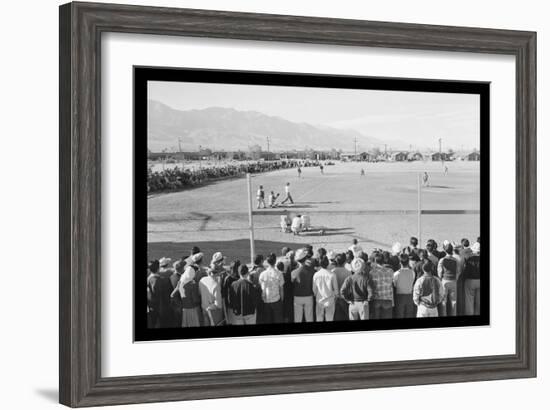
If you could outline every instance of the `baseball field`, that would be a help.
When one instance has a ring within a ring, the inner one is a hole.
[[[422,215],[420,236],[422,244],[431,237],[441,244],[445,239],[457,241],[464,237],[474,240],[479,236],[480,225],[479,204],[480,199],[479,178],[479,162],[447,162],[448,172],[446,176],[441,162],[337,162],[332,166],[325,166],[323,175],[318,167],[304,167],[300,179],[296,169],[285,169],[252,176],[254,234],[256,253],[279,252],[280,248],[287,245],[294,249],[309,243],[316,248],[322,246],[329,250],[343,251],[349,246],[353,238],[357,238],[367,252],[375,248],[389,248],[396,240],[406,245],[410,236],[417,236],[418,174],[428,172],[430,185],[421,188]],[[236,258],[248,263],[250,258],[247,183],[245,177],[209,183],[201,187],[177,192],[154,195],[147,199],[148,213],[148,259],[156,259],[164,256],[174,258],[188,255],[192,246],[199,246],[209,259],[215,251],[221,251],[230,261]],[[256,209],[256,191],[262,184],[267,195],[272,191],[280,194],[278,203],[285,197],[284,186],[290,181],[290,191],[295,203],[264,209]],[[280,231],[280,216],[286,213],[291,217],[298,214],[310,216],[312,229],[297,236]]]

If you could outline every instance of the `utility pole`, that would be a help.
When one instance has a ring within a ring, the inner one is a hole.
[[[385,146],[384,151],[384,156],[387,157],[387,144],[384,144],[384,148]]]
[[[354,160],[357,160],[357,139],[358,138],[354,137]]]
[[[441,157],[442,149],[442,138],[440,138],[438,139],[439,145],[439,151]]]
[[[199,169],[202,170],[202,148],[200,144],[199,147]]]
[[[269,161],[270,155],[269,155],[270,153],[270,137],[268,137],[270,136],[266,137],[267,141],[267,158]]]
[[[178,138],[178,142],[179,150],[180,154],[182,152],[181,143],[181,138]]]

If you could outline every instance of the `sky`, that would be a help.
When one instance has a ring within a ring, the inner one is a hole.
[[[399,141],[401,145],[437,149],[437,140],[442,137],[444,150],[451,148],[455,150],[479,148],[479,96],[468,94],[336,89],[322,88],[269,86],[150,81],[148,99],[159,101],[177,110],[201,109],[211,107],[222,107],[261,112],[268,115],[281,117],[290,121],[329,126],[337,128],[352,129],[384,141]]]

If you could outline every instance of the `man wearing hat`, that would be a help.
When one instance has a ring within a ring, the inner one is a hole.
[[[149,270],[150,274],[147,280],[148,303],[150,315],[150,327],[155,328],[168,328],[174,326],[174,317],[170,302],[170,296],[173,290],[169,276],[160,274],[160,261],[154,260],[149,265]],[[168,258],[163,258],[164,269],[170,262]]]
[[[345,279],[340,291],[343,298],[349,305],[349,320],[365,320],[369,319],[369,301],[371,300],[373,293],[369,271],[370,273],[370,265],[360,258],[355,258],[351,263],[354,274],[349,276]]]
[[[308,257],[308,251],[303,248],[296,250],[295,259],[298,265],[296,269],[291,272],[291,281],[293,285],[294,303],[294,323],[301,323],[305,315],[305,322],[313,322],[313,276],[315,271],[312,265],[305,263]]]
[[[201,304],[204,324],[210,326],[215,326],[219,324],[223,321],[223,306],[221,294],[221,288],[219,276],[221,271],[216,264],[211,264],[208,274],[199,281],[199,288],[201,299]],[[215,254],[213,257],[213,261],[218,259]],[[202,255],[200,255],[200,259],[202,260]]]
[[[170,258],[164,257],[159,260],[159,268],[160,266],[159,272],[160,276],[165,277],[169,279],[173,273],[174,272],[172,268],[172,259]]]
[[[335,261],[337,253],[333,250],[331,250],[327,252],[327,257],[329,261],[329,264],[327,268],[330,272],[331,271],[336,267],[336,265]]]

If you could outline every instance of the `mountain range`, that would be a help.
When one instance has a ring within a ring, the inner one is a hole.
[[[342,129],[305,123],[299,123],[255,111],[242,111],[230,108],[214,107],[181,111],[157,101],[148,100],[148,147],[152,152],[181,147],[182,151],[196,151],[200,147],[226,151],[247,150],[254,145],[260,145],[265,151],[268,137],[271,151],[300,150],[308,148],[322,150],[339,149],[352,152],[355,148],[353,140],[357,138],[357,150],[368,150],[374,147],[383,147],[385,142],[351,129]]]

